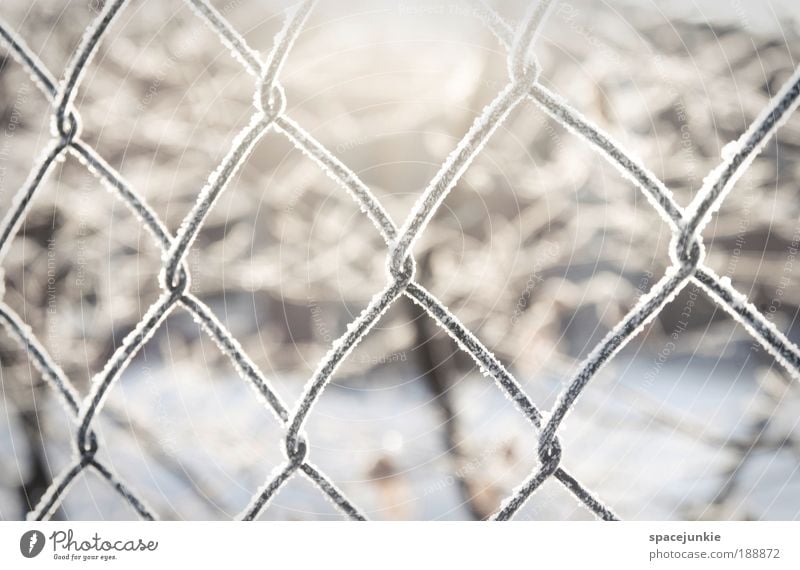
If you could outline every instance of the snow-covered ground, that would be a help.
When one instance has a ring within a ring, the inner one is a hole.
[[[310,458],[369,516],[376,519],[464,519],[470,516],[454,476],[457,471],[469,479],[477,499],[494,506],[535,467],[536,434],[490,379],[470,374],[452,390],[467,462],[456,465],[444,443],[440,411],[422,380],[410,376],[364,378],[330,386],[314,409],[306,430],[311,444]],[[737,455],[714,441],[748,437],[747,409],[756,394],[752,371],[696,358],[690,368],[680,361],[668,363],[652,386],[642,387],[646,368],[638,361],[617,362],[591,385],[560,433],[564,449],[563,465],[626,519],[680,519],[689,516],[722,516],[706,506],[726,480]],[[272,469],[282,461],[283,431],[274,417],[256,402],[252,391],[238,378],[209,380],[203,369],[181,368],[132,372],[114,391],[108,403],[116,421],[102,420],[105,457],[166,518],[203,519],[229,518],[241,511]],[[796,452],[758,453],[748,465],[724,516],[787,519],[800,517],[800,476]],[[130,518],[130,509],[104,482],[92,474],[81,476],[64,502],[64,516],[79,519]],[[299,475],[284,487],[264,514],[263,519],[334,519],[340,516],[320,491]],[[548,481],[519,515],[522,519],[592,518],[557,482]],[[19,480],[13,465],[27,465],[24,440],[4,412],[1,436],[3,456],[18,459],[3,464],[2,481]],[[53,468],[63,467],[71,441],[64,437],[68,426],[51,425],[61,411],[51,404],[42,409],[47,416],[47,456]],[[552,378],[526,382],[525,388],[537,402],[550,406],[561,381]],[[0,509],[3,518],[15,518],[20,503],[7,486],[2,486]],[[298,396],[302,380],[286,378],[275,385],[289,402]],[[127,416],[148,429],[145,436],[123,426]]]

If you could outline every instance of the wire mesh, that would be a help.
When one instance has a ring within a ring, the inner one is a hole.
[[[88,29],[59,82],[20,37],[0,20],[0,37],[53,106],[52,139],[18,193],[0,228],[0,264],[23,222],[38,189],[58,161],[68,153],[74,156],[136,215],[162,251],[161,294],[92,381],[90,392],[82,401],[74,385],[19,316],[5,303],[0,302],[0,319],[10,335],[19,342],[75,420],[75,450],[72,462],[53,482],[28,518],[46,520],[58,508],[76,477],[88,467],[100,474],[143,519],[156,519],[154,511],[123,480],[96,457],[101,444],[92,427],[109,392],[141,348],[178,306],[189,312],[285,428],[285,461],[270,475],[239,517],[246,520],[257,519],[281,487],[299,471],[312,482],[349,518],[362,521],[366,517],[325,474],[309,461],[309,445],[303,429],[313,407],[341,364],[400,295],[404,295],[423,308],[504,392],[539,434],[539,466],[515,489],[492,518],[509,520],[545,481],[554,477],[600,519],[616,520],[613,510],[561,466],[562,449],[558,437],[559,427],[593,377],[690,282],[700,286],[715,302],[736,319],[796,379],[800,377],[800,350],[727,281],[703,264],[704,250],[701,234],[722,201],[774,133],[800,103],[800,70],[796,70],[751,126],[725,150],[723,161],[705,177],[702,187],[687,208],[680,207],[665,184],[607,134],[539,82],[541,70],[531,47],[553,1],[534,3],[515,30],[487,4],[482,4],[483,19],[508,51],[509,81],[480,113],[426,187],[402,224],[398,226],[367,185],[350,169],[287,114],[286,97],[279,80],[282,67],[316,2],[307,0],[291,11],[265,61],[207,0],[186,0],[196,13],[218,36],[248,72],[257,78],[253,116],[201,190],[174,237],[144,199],[81,136],[81,122],[74,105],[75,94],[103,38],[127,0],[108,2]],[[542,110],[600,153],[643,192],[671,231],[670,268],[603,339],[577,369],[550,414],[541,412],[511,373],[453,313],[415,279],[414,244],[457,182],[512,110],[527,98],[535,102]],[[190,292],[191,275],[185,259],[210,211],[258,141],[271,130],[286,137],[354,198],[375,226],[387,245],[387,281],[319,363],[293,409],[285,404],[270,382],[208,306]]]

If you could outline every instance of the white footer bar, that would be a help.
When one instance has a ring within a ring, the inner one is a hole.
[[[106,568],[110,569],[191,568],[221,568],[233,570],[256,564],[260,568],[388,569],[469,567],[490,569],[562,567],[643,568],[800,569],[800,522],[643,523],[639,522],[605,523],[586,522],[436,523],[263,522],[251,523],[227,522],[72,522],[68,523],[0,522],[0,568]]]

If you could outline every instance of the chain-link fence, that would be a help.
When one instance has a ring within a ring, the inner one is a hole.
[[[199,194],[174,236],[148,202],[81,135],[81,121],[75,103],[76,94],[110,26],[129,2],[118,0],[106,3],[86,32],[59,81],[10,27],[0,21],[0,34],[10,53],[24,67],[53,106],[53,137],[5,216],[0,237],[0,259],[5,257],[44,181],[66,155],[72,155],[130,209],[164,255],[159,281],[162,292],[92,380],[89,394],[82,399],[70,379],[12,307],[0,303],[0,316],[9,334],[19,342],[73,418],[76,426],[73,461],[49,486],[30,517],[42,520],[51,516],[68,494],[70,486],[85,469],[95,470],[146,520],[157,516],[135,489],[97,456],[105,441],[94,430],[107,396],[139,352],[176,309],[187,310],[285,428],[285,460],[273,472],[240,515],[246,521],[259,517],[279,490],[297,474],[310,480],[349,518],[363,520],[366,514],[312,461],[304,429],[312,410],[342,363],[397,300],[405,296],[425,311],[508,397],[538,435],[538,465],[491,517],[507,521],[552,477],[600,519],[616,520],[613,508],[577,480],[562,461],[561,424],[598,371],[690,284],[698,287],[745,328],[795,379],[800,375],[800,350],[731,283],[706,265],[702,233],[729,192],[768,141],[800,103],[800,69],[794,72],[747,130],[724,149],[722,162],[707,174],[688,207],[683,208],[659,178],[604,131],[544,85],[533,45],[552,3],[535,3],[514,27],[485,4],[474,11],[508,51],[508,81],[487,104],[428,183],[402,224],[397,224],[365,181],[290,116],[280,79],[285,62],[315,3],[309,0],[294,8],[275,38],[273,48],[263,60],[219,11],[204,0],[189,0],[194,13],[210,27],[248,73],[256,78],[255,111]],[[513,110],[530,101],[613,165],[645,195],[671,234],[668,269],[590,352],[570,378],[549,414],[542,412],[508,368],[467,326],[418,280],[413,248],[446,198],[487,143]],[[264,136],[284,137],[348,192],[375,227],[386,246],[386,284],[357,315],[319,363],[294,406],[288,405],[273,384],[207,304],[192,292],[191,252],[199,233],[223,193]]]

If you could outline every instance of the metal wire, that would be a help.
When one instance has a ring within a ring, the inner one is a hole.
[[[270,475],[239,517],[245,520],[257,519],[281,487],[299,471],[318,486],[349,519],[365,520],[363,513],[308,459],[309,445],[302,430],[316,402],[340,365],[397,298],[404,295],[421,306],[513,401],[539,434],[539,466],[503,503],[492,519],[509,520],[547,479],[554,477],[600,519],[617,520],[615,513],[562,467],[558,428],[596,373],[692,280],[744,326],[795,378],[800,378],[800,351],[740,293],[703,264],[704,251],[701,234],[715,210],[770,137],[800,103],[800,70],[796,71],[748,130],[738,139],[721,164],[708,175],[693,202],[683,210],[667,187],[608,135],[538,82],[541,71],[531,47],[553,1],[545,0],[531,7],[516,31],[488,6],[484,21],[508,49],[509,82],[483,110],[426,187],[402,225],[396,225],[380,202],[358,176],[286,114],[286,97],[279,81],[280,72],[315,3],[305,0],[290,13],[265,61],[207,0],[186,0],[197,15],[216,33],[247,71],[257,78],[254,114],[199,194],[174,237],[146,202],[97,152],[80,138],[80,119],[72,103],[86,69],[108,29],[128,0],[109,2],[90,25],[59,83],[17,34],[0,20],[0,38],[53,105],[53,137],[0,224],[0,264],[23,220],[38,189],[56,161],[68,152],[74,156],[137,216],[163,253],[163,266],[159,279],[162,293],[92,381],[90,392],[82,401],[69,379],[14,311],[0,299],[0,322],[22,346],[76,421],[75,453],[72,462],[53,482],[28,518],[47,520],[60,505],[74,480],[88,466],[100,474],[143,519],[155,519],[155,513],[123,480],[95,457],[100,445],[92,426],[114,384],[143,346],[178,305],[188,311],[285,427],[285,461]],[[416,281],[412,247],[451,190],[510,112],[528,97],[537,103],[546,113],[591,145],[643,191],[672,231],[671,268],[593,350],[569,382],[551,413],[546,418],[503,364],[440,301]],[[377,228],[387,245],[387,282],[323,357],[291,412],[239,343],[207,306],[189,292],[190,275],[184,260],[212,207],[259,140],[270,130],[285,136],[352,196]]]

